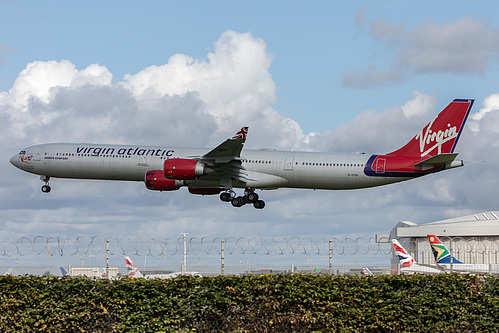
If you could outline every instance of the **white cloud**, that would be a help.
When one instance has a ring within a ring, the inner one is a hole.
[[[411,29],[402,24],[392,24],[384,19],[380,19],[371,25],[370,31],[372,36],[386,45],[386,50],[393,56],[388,61],[388,69],[383,70],[374,65],[368,66],[364,69],[350,69],[343,76],[343,85],[361,88],[370,88],[399,83],[411,76],[429,73],[483,74],[490,65],[498,59],[499,53],[499,36],[497,28],[491,28],[486,21],[472,18],[464,18],[458,21],[441,23],[433,21],[423,23]]]
[[[394,150],[400,147],[412,138],[435,114],[430,115],[430,111],[435,111],[436,101],[434,97],[414,91],[412,99],[402,106],[397,106],[385,109],[379,114],[372,110],[361,111],[352,122],[340,126],[337,130],[327,137],[329,143],[328,150],[335,152],[355,152],[378,153],[386,153]]]
[[[265,43],[260,39],[255,38],[249,33],[240,34],[233,31],[225,31],[215,44],[214,52],[207,54],[207,60],[200,60],[181,54],[171,56],[167,64],[159,66],[151,66],[134,75],[126,75],[124,85],[139,100],[161,97],[165,95],[182,95],[190,91],[195,91],[199,93],[199,97],[206,105],[208,113],[214,116],[220,129],[228,133],[234,130],[234,124],[232,120],[236,119],[243,123],[255,121],[255,117],[268,108],[275,99],[275,85],[268,70],[273,58],[267,53]]]
[[[105,67],[94,64],[79,72],[72,63],[66,60],[58,61],[46,61],[48,62],[36,61],[28,64],[25,69],[21,71],[12,88],[7,92],[0,93],[0,102],[2,105],[9,104],[23,112],[27,111],[28,105],[31,99],[35,98],[44,103],[48,103],[51,98],[51,89],[58,87],[67,87],[71,86],[78,87],[86,84],[93,85],[110,85],[112,76]]]
[[[470,115],[470,127],[473,131],[477,132],[480,130],[479,126],[479,122],[487,115],[493,112],[497,112],[499,109],[499,93],[495,93],[485,98],[481,105],[483,105],[479,112]],[[499,130],[499,129],[494,125],[488,127],[492,130]],[[485,125],[495,124],[490,122],[485,122],[484,121]]]

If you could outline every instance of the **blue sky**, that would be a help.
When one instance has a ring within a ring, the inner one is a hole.
[[[0,104],[3,180],[0,209],[0,238],[47,233],[74,237],[79,234],[118,235],[140,234],[144,237],[185,231],[202,236],[303,236],[360,234],[367,236],[389,231],[400,219],[422,223],[496,208],[494,199],[497,180],[493,166],[497,160],[499,91],[498,74],[499,44],[496,3],[491,0],[479,3],[448,1],[431,2],[393,1],[336,2],[260,1],[179,2],[153,1],[143,3],[127,1],[48,2],[0,0]],[[244,207],[238,211],[221,203],[216,197],[196,197],[181,191],[173,193],[151,193],[141,184],[61,180],[52,181],[53,192],[48,196],[41,194],[39,178],[15,170],[7,161],[24,146],[45,142],[94,142],[213,147],[243,125],[251,126],[246,147],[383,153],[400,147],[454,98],[476,98],[473,114],[457,148],[461,159],[486,162],[406,183],[371,190],[342,192],[287,190],[264,192],[268,205],[262,212]]]
[[[374,37],[370,31],[375,22],[383,20],[392,25],[400,25],[410,30],[429,22],[442,26],[467,18],[486,22],[489,31],[497,29],[492,2],[486,2],[479,6],[466,2],[445,1],[440,3],[400,1],[386,2],[338,3],[325,1],[306,3],[296,1],[256,2],[186,2],[154,1],[146,4],[134,2],[102,2],[92,1],[81,4],[63,1],[46,3],[34,1],[2,1],[1,26],[3,32],[1,43],[3,60],[0,69],[0,89],[9,89],[18,74],[29,62],[68,59],[80,70],[95,62],[107,67],[113,75],[114,80],[121,80],[126,73],[133,74],[150,65],[164,64],[172,54],[181,53],[203,60],[218,36],[228,29],[243,33],[247,32],[264,40],[273,59],[270,72],[277,86],[274,108],[298,121],[306,132],[331,130],[354,117],[360,110],[371,109],[379,111],[388,106],[402,104],[414,90],[435,95],[441,107],[454,97],[484,98],[497,88],[493,74],[474,72],[462,76],[456,68],[450,73],[420,73],[403,82],[389,85],[380,84],[371,89],[359,89],[343,85],[342,76],[350,70],[366,68],[373,65],[384,70],[388,69],[397,48]],[[497,64],[487,63],[487,69],[497,69]]]

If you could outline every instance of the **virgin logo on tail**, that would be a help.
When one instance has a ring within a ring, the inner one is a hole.
[[[473,104],[474,100],[455,99],[415,136],[405,145],[396,151],[386,154],[389,155],[422,157],[431,157],[445,153],[453,153],[454,149],[467,118]]]
[[[421,156],[422,157],[426,156],[436,148],[438,148],[437,154],[441,154],[442,146],[444,143],[450,141],[458,136],[457,126],[452,126],[449,122],[447,125],[448,128],[444,130],[444,131],[440,129],[436,131],[431,128],[433,124],[436,119],[429,123],[427,127],[415,136],[416,141],[419,137],[419,141]],[[425,147],[433,143],[434,143],[431,147]]]

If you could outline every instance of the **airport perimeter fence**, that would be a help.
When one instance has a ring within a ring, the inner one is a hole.
[[[23,237],[13,240],[8,238],[0,239],[0,275],[3,266],[13,269],[14,274],[42,274],[48,271],[55,276],[61,266],[95,266],[106,267],[107,259],[123,275],[126,271],[123,256],[131,256],[140,270],[151,271],[195,271],[205,275],[277,272],[305,272],[335,274],[356,274],[365,266],[380,273],[389,273],[391,268],[396,267],[396,259],[388,239],[378,243],[375,238],[340,238],[260,237],[188,237],[185,233],[183,237],[146,240],[138,237],[124,237],[82,236],[74,238],[45,236]],[[457,237],[455,238],[442,237],[442,241],[447,244],[452,254],[458,259],[471,264],[483,263],[495,265],[499,264],[499,241]],[[421,239],[403,244],[418,262],[426,264],[434,264],[433,255],[427,241]]]
[[[385,243],[377,243],[374,238],[346,238],[342,239],[334,238],[319,238],[281,237],[277,238],[253,237],[228,237],[224,238],[202,237],[186,237],[144,240],[140,238],[122,237],[121,238],[96,236],[71,238],[63,237],[37,236],[32,238],[24,237],[14,240],[7,238],[0,240],[0,256],[6,257],[49,254],[48,255],[72,256],[104,253],[108,251],[110,255],[147,256],[156,257],[173,256],[187,254],[191,256],[232,254],[244,254],[283,255],[287,254],[324,255],[331,254],[341,256],[389,255],[391,251],[389,244]]]
[[[195,271],[207,276],[237,274],[257,274],[291,272],[310,272],[320,274],[342,274],[346,272],[355,274],[361,271],[362,263],[377,257],[377,267],[388,266],[391,249],[389,244],[376,243],[374,239],[354,238],[338,239],[287,237],[272,238],[256,237],[187,237],[163,238],[162,240],[125,237],[120,238],[96,236],[74,238],[38,236],[30,238],[24,237],[14,240],[6,238],[0,240],[0,270],[12,268],[15,275],[31,274],[40,275],[46,273],[59,276],[59,267],[54,265],[54,261],[65,263],[60,266],[70,267],[83,266],[105,266],[104,259],[109,258],[120,274],[126,274],[123,256],[130,256],[141,271],[167,272],[188,271]],[[90,276],[98,276],[98,272],[90,272]],[[173,262],[182,263],[181,265],[172,265]]]

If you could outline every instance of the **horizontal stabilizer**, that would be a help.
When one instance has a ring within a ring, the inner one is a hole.
[[[455,159],[457,157],[458,153],[445,153],[443,154],[439,154],[422,161],[415,164],[414,166],[419,167],[426,167],[426,166],[430,167],[452,163]]]

